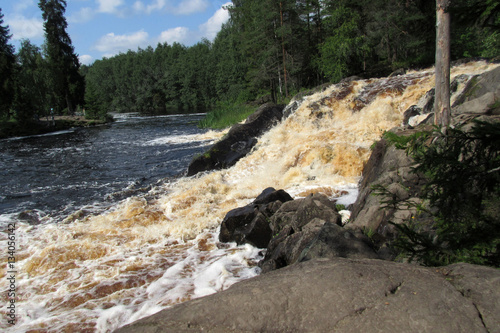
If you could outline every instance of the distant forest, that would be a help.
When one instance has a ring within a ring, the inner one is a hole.
[[[281,102],[301,90],[327,82],[335,82],[352,75],[367,77],[387,74],[399,68],[412,68],[428,66],[434,64],[435,46],[435,1],[423,0],[315,0],[289,1],[265,0],[257,1],[233,0],[233,6],[229,7],[230,19],[222,28],[213,42],[204,40],[191,47],[176,44],[163,44],[118,55],[112,58],[97,61],[90,67],[83,66],[81,70],[86,79],[86,100],[98,114],[102,110],[152,112],[162,111],[187,112],[211,110],[219,102],[243,103],[257,99]],[[500,0],[454,0],[452,16],[452,55],[454,59],[466,57],[494,57],[500,55]]]
[[[222,103],[243,104],[254,100],[285,102],[297,92],[328,82],[337,82],[343,78],[354,75],[363,77],[382,76],[400,68],[418,68],[433,65],[435,53],[435,0],[258,0],[232,0],[233,5],[227,8],[231,16],[213,41],[203,40],[189,47],[176,43],[170,44],[165,43],[99,60],[88,66],[80,66],[79,73],[85,80],[84,98],[73,95],[75,103],[85,107],[87,118],[103,118],[108,111],[122,112],[165,113],[203,112],[212,110]],[[452,58],[477,57],[497,57],[500,53],[500,0],[453,0],[451,13]],[[30,71],[42,70],[46,52],[25,41],[16,56],[19,67],[29,66],[24,57],[36,55],[36,62],[29,63]],[[77,85],[71,92],[79,92]]]

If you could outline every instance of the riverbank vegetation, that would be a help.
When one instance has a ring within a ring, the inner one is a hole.
[[[462,262],[500,267],[500,179],[499,175],[500,165],[500,124],[477,121],[468,131],[461,128],[448,128],[445,135],[439,127],[432,130],[418,132],[410,136],[398,136],[390,132],[386,133],[385,138],[399,149],[404,149],[416,162],[413,172],[425,178],[425,184],[418,193],[418,200],[409,199],[410,195],[395,195],[386,188],[379,186],[375,192],[383,197],[384,208],[405,210],[412,209],[415,213],[403,224],[394,224],[400,235],[392,245],[401,250],[402,255],[428,266],[439,266]],[[407,188],[408,192],[415,190]]]
[[[352,75],[366,77],[386,75],[397,69],[425,67],[433,64],[435,48],[435,2],[418,0],[370,0],[292,0],[269,0],[257,1],[235,0],[227,7],[230,17],[213,41],[203,40],[192,46],[164,43],[98,60],[89,66],[80,66],[66,31],[67,24],[63,14],[67,3],[63,0],[40,0],[39,4],[45,22],[46,42],[41,49],[25,39],[17,53],[9,43],[9,29],[0,20],[1,34],[1,101],[0,116],[4,122],[13,119],[19,122],[47,115],[53,107],[55,114],[73,114],[78,104],[88,119],[104,119],[108,112],[177,113],[210,112],[202,126],[225,126],[244,117],[247,111],[237,112],[244,104],[269,101],[284,103],[299,91],[327,82],[335,82]],[[494,57],[500,55],[500,0],[457,0],[452,3],[452,60],[464,57]],[[218,125],[211,125],[213,119],[226,119]]]

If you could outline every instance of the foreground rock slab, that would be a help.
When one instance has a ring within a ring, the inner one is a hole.
[[[438,268],[428,268],[386,261],[367,259],[360,260],[336,258],[315,260],[297,264],[235,284],[227,290],[213,295],[183,303],[121,328],[116,331],[120,333],[133,332],[140,333],[161,332],[361,332],[500,332],[500,271],[491,268],[464,264],[459,264]]]

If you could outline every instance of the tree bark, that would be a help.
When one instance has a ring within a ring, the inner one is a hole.
[[[450,15],[448,10],[451,2],[451,0],[436,0],[436,48],[435,71],[435,122],[434,120],[435,125],[446,127],[450,124],[451,113],[450,106]]]
[[[283,17],[282,2],[280,2],[280,13],[281,27],[282,31],[281,31],[282,51],[283,60],[284,72],[284,79],[285,93],[285,97],[288,98],[287,79],[286,60],[285,47],[284,42],[283,21]]]

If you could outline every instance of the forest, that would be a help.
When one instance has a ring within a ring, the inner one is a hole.
[[[0,117],[11,116],[24,119],[45,115],[48,105],[56,105],[57,113],[74,113],[76,108],[84,109],[87,118],[104,118],[108,112],[174,113],[208,112],[226,109],[233,113],[245,108],[239,106],[252,102],[257,103],[268,101],[285,103],[296,93],[327,82],[333,83],[350,76],[370,77],[387,75],[397,69],[420,68],[434,64],[435,48],[436,2],[429,0],[263,0],[258,1],[234,0],[228,8],[230,18],[213,41],[203,40],[192,46],[164,43],[98,60],[89,66],[80,66],[72,48],[69,36],[64,36],[66,24],[64,17],[65,0],[43,0],[39,3],[55,3],[62,6],[55,16],[59,21],[48,22],[47,8],[41,6],[45,20],[46,42],[41,49],[25,40],[16,54],[8,42],[8,28],[0,20],[1,76],[1,96]],[[454,0],[451,7],[451,60],[467,57],[495,58],[500,54],[500,0]],[[54,54],[56,47],[57,43],[68,46],[59,54]],[[53,42],[48,38],[52,35],[58,36]],[[51,32],[50,26],[58,28]],[[34,81],[37,85],[26,85]]]

